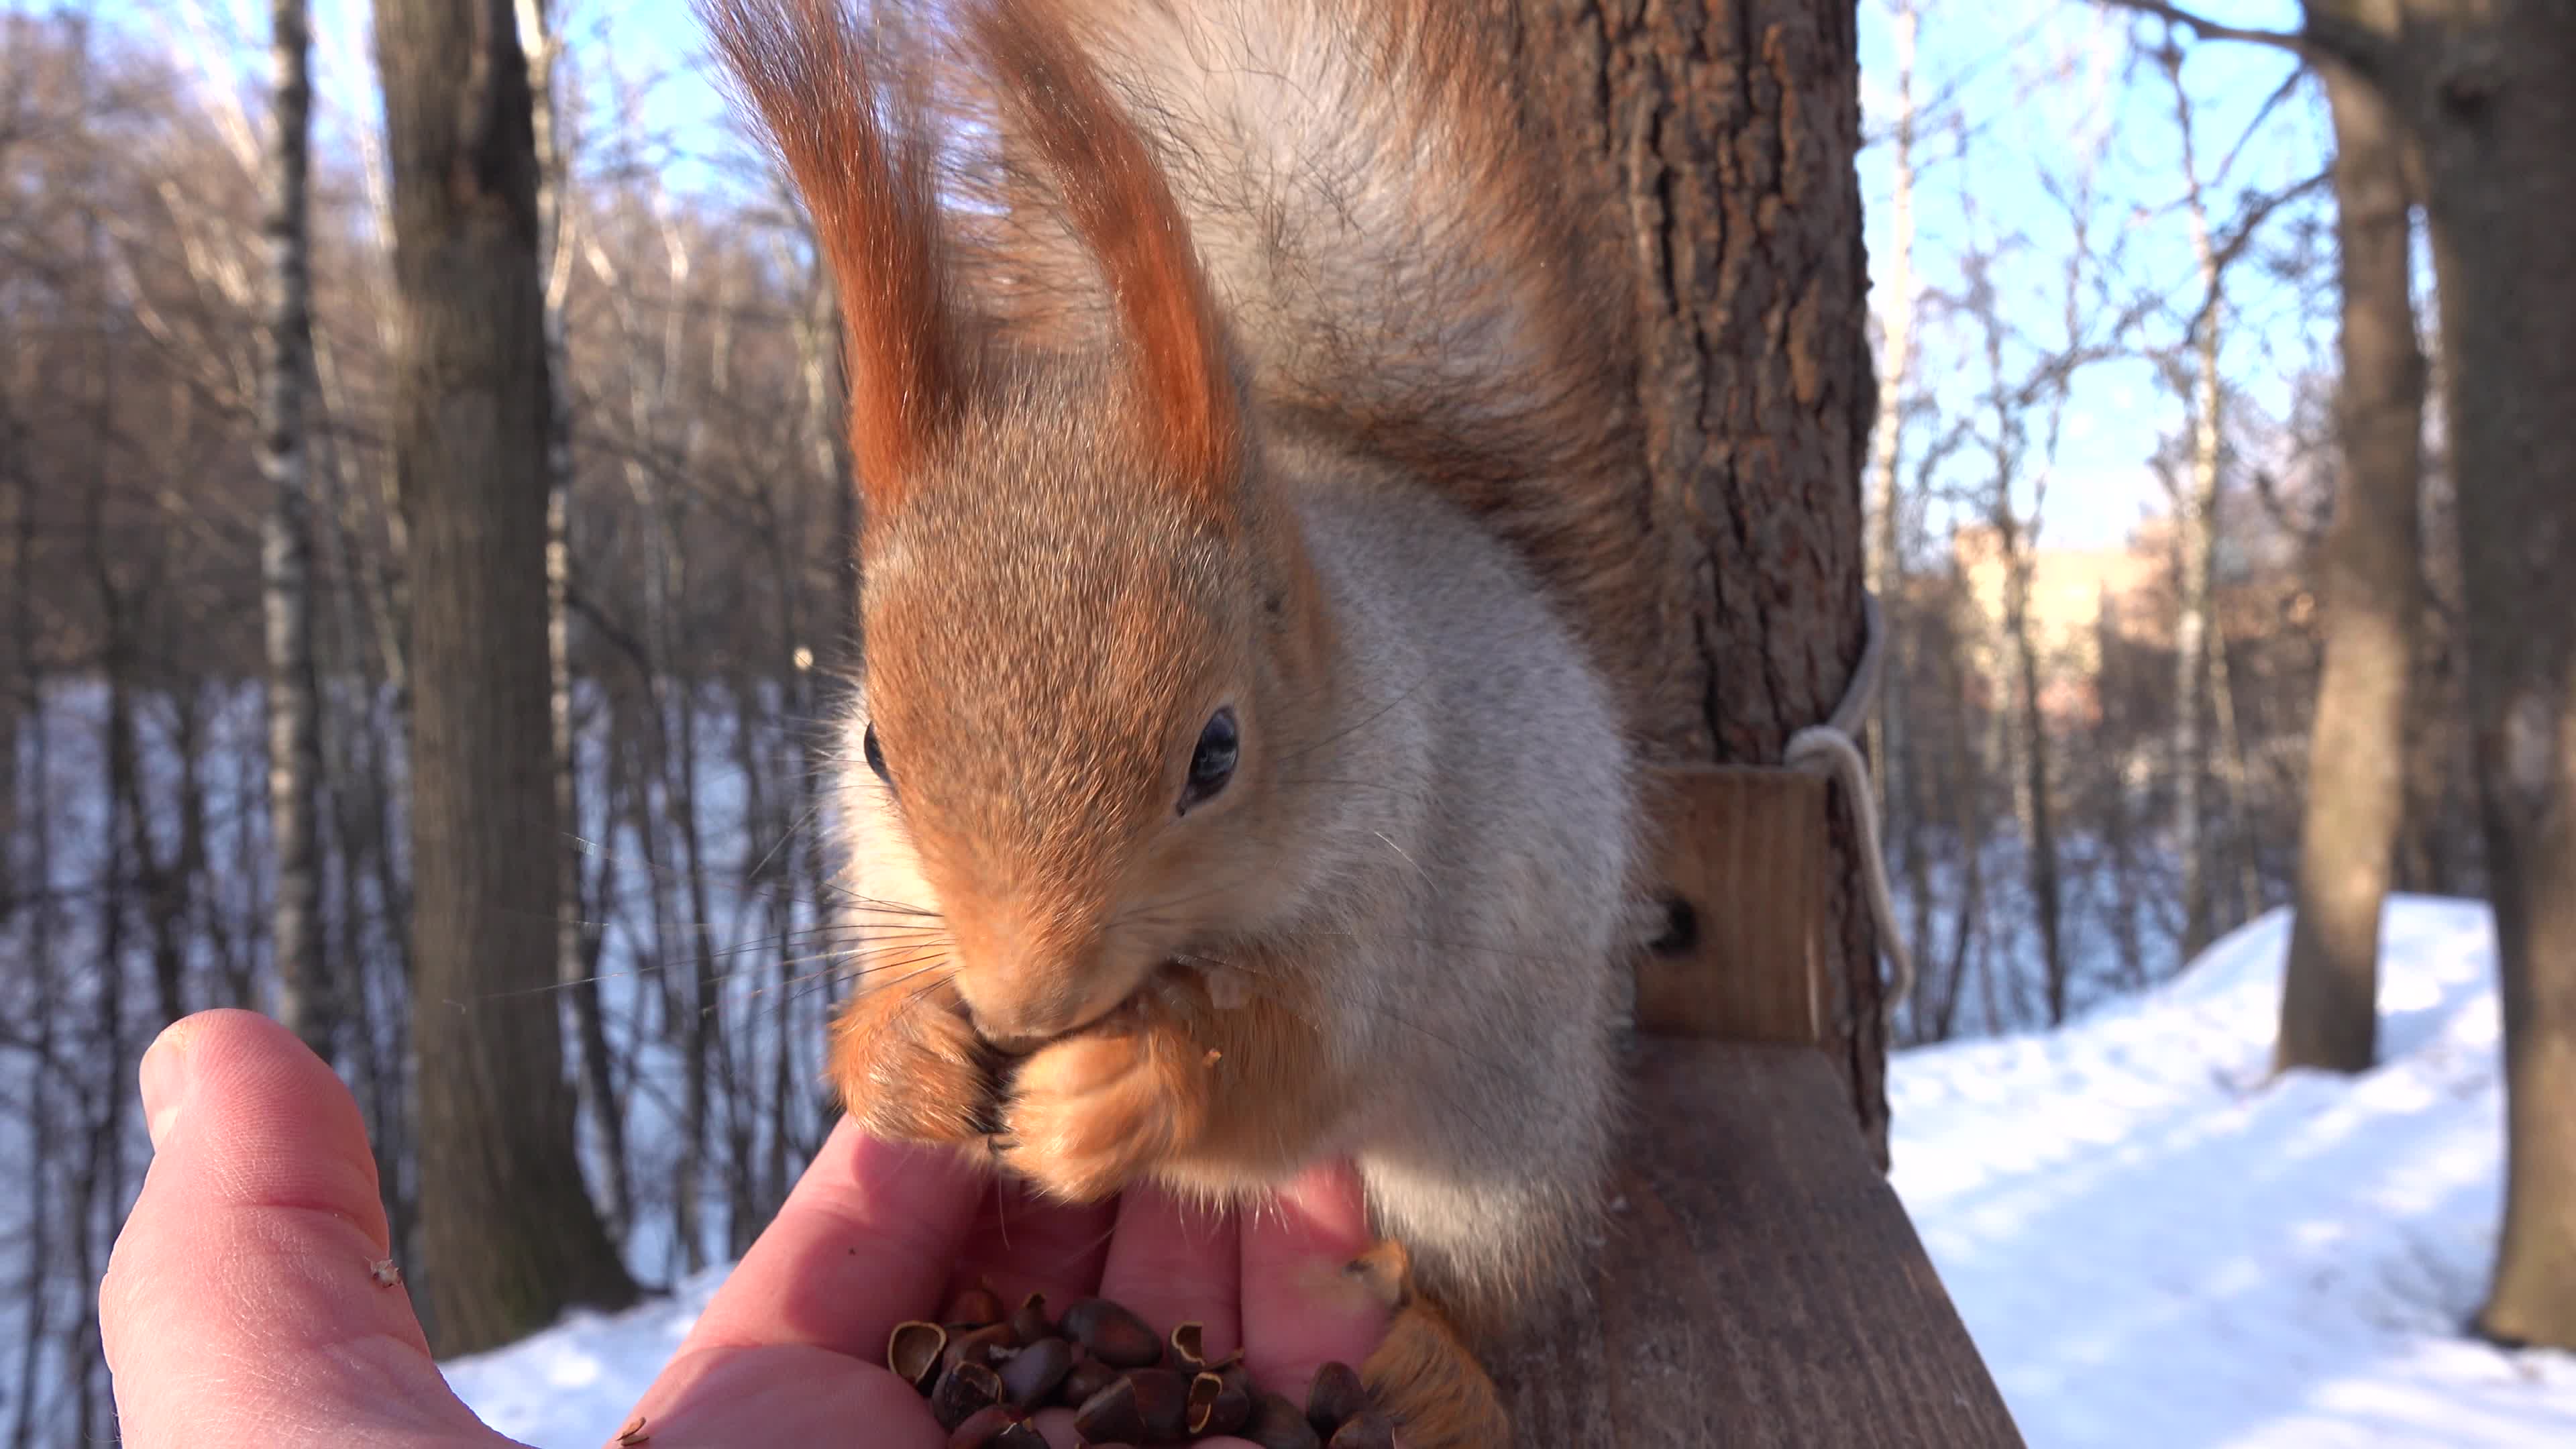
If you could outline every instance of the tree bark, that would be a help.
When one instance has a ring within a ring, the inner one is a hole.
[[[2497,1339],[2576,1349],[2576,1111],[2576,883],[2576,611],[2563,606],[2567,562],[2576,552],[2576,357],[2565,328],[2576,307],[2576,114],[2576,29],[2557,0],[2403,0],[2403,29],[2377,58],[2382,84],[2408,117],[2425,166],[2425,199],[2438,287],[2447,441],[2455,482],[2467,611],[2469,711],[2475,734],[2484,836],[2499,950],[2508,1099],[2508,1188],[2497,1266],[2477,1326]]]
[[[523,51],[529,68],[534,142],[537,160],[538,255],[544,265],[544,320],[550,397],[546,444],[546,557],[549,706],[557,810],[561,826],[555,954],[557,980],[569,997],[578,1045],[578,1110],[585,1099],[598,1133],[606,1174],[605,1222],[613,1241],[624,1242],[633,1228],[633,1211],[623,1110],[613,1086],[601,988],[595,965],[594,904],[584,891],[579,842],[583,823],[570,633],[574,461],[567,304],[574,247],[564,213],[573,165],[555,79],[562,44],[550,25],[550,0],[519,0]]]
[[[2373,1065],[2376,1052],[2376,986],[2380,920],[2405,809],[2407,696],[2422,598],[2418,512],[2425,363],[2417,343],[2410,265],[2410,195],[2402,136],[2379,95],[2340,66],[2328,65],[2323,76],[2337,143],[2334,170],[2342,299],[2342,374],[2338,426],[2346,464],[2323,560],[2326,618],[2322,668],[2312,727],[2309,776],[2275,1067],[2359,1072]]]
[[[378,0],[375,13],[391,178],[397,344],[392,438],[409,547],[415,1050],[419,1064],[422,1272],[435,1350],[446,1356],[504,1343],[552,1320],[568,1305],[622,1306],[636,1293],[589,1199],[574,1151],[573,1111],[553,997],[558,834],[550,718],[545,541],[548,373],[538,258],[537,175],[528,74],[509,0]]]
[[[2354,67],[2399,118],[2416,159],[2435,268],[2448,462],[2455,494],[2466,620],[2468,717],[2474,731],[2483,838],[2498,947],[2507,1096],[2507,1197],[2494,1278],[2476,1327],[2497,1340],[2576,1349],[2576,1115],[2566,1108],[2576,1097],[2576,612],[2559,605],[2567,559],[2576,553],[2576,350],[2567,347],[2565,322],[2576,305],[2576,98],[2564,81],[2576,67],[2576,33],[2562,0],[2306,0],[2306,44]]]
[[[1639,627],[1665,651],[1648,672],[1642,718],[1653,753],[1666,760],[1778,765],[1790,734],[1829,718],[1848,686],[1865,640],[1862,475],[1876,399],[1864,308],[1867,280],[1855,160],[1859,134],[1855,11],[1849,3],[1766,0],[1649,8],[1597,0],[1516,0],[1496,6],[1496,36],[1522,81],[1528,132],[1574,160],[1590,213],[1604,216],[1592,264],[1629,280],[1638,352],[1632,476],[1665,583],[1657,614]],[[1853,1110],[1883,1165],[1886,1127],[1882,986],[1849,803],[1836,794],[1828,960],[1841,989],[1827,1008]]]
[[[269,822],[275,875],[270,927],[280,1020],[327,1062],[334,1059],[335,1012],[319,941],[318,791],[321,772],[318,684],[312,633],[313,548],[305,403],[312,366],[309,235],[310,44],[305,0],[274,0],[272,11],[273,121],[267,164],[268,213],[264,221],[270,295],[261,409],[261,467],[271,495],[263,536],[262,569],[268,675]]]
[[[2017,536],[2008,493],[1998,487],[1999,535],[2004,541],[2006,575],[2004,589],[2003,632],[2010,651],[2014,794],[2024,838],[2025,876],[2041,947],[2047,1020],[2051,1028],[2064,1024],[2070,1005],[2071,964],[2065,952],[2060,862],[2052,793],[2051,742],[2041,702],[2043,683],[2029,607],[2032,570],[2031,547]]]

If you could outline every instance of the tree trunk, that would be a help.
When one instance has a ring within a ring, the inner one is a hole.
[[[2180,953],[2184,964],[2197,957],[2214,937],[2206,748],[2203,725],[2210,656],[2209,625],[2214,589],[2214,540],[2219,500],[2223,397],[2219,367],[2223,279],[2210,231],[2202,178],[2196,160],[2190,109],[2180,74],[2180,50],[2168,48],[2166,63],[2176,96],[2184,160],[2187,211],[2201,294],[2190,328],[2196,364],[2192,372],[2190,475],[2175,512],[2178,611],[2175,633],[2175,703],[2172,762],[2176,785],[2175,848],[2181,863],[2184,921]]]
[[[273,129],[267,162],[268,212],[264,225],[270,288],[261,414],[261,465],[271,496],[263,537],[262,570],[268,671],[269,822],[275,875],[271,927],[279,1019],[327,1062],[332,1060],[335,1010],[320,948],[317,790],[321,774],[318,686],[312,635],[312,535],[305,400],[313,360],[308,225],[310,107],[309,42],[306,0],[273,0],[272,15]]]
[[[2041,700],[2043,684],[2029,606],[2032,567],[2031,548],[2013,523],[2009,495],[1998,487],[1998,536],[2003,540],[2005,576],[2002,626],[2012,679],[2008,687],[2015,810],[2024,836],[2025,878],[2041,949],[2046,1014],[2051,1028],[2063,1024],[2069,1010],[2071,969],[2064,947],[2061,871],[2051,791],[2050,740]]]
[[[1865,323],[1866,271],[1856,170],[1859,123],[1854,8],[1805,0],[1727,0],[1701,9],[1558,0],[1495,3],[1495,35],[1522,80],[1526,129],[1575,161],[1586,214],[1608,218],[1589,264],[1627,280],[1638,354],[1634,414],[1614,436],[1635,440],[1628,463],[1664,588],[1638,633],[1663,652],[1646,666],[1641,722],[1659,758],[1777,766],[1792,732],[1828,719],[1845,693],[1864,646],[1862,473],[1876,400]],[[1881,981],[1849,802],[1835,795],[1828,960],[1842,987],[1827,1009],[1856,1116],[1883,1164],[1886,1121]]]
[[[60,1015],[54,882],[54,831],[52,731],[30,649],[18,659],[26,684],[30,791],[27,866],[33,884],[26,933],[31,1008],[27,1031],[36,1063],[55,1059]],[[61,1115],[52,1089],[54,1073],[41,1069],[30,1071],[26,1103],[29,1170],[24,1175],[28,1206],[23,1250],[30,1265],[52,1264],[59,1249],[55,1237],[65,1166],[60,1157]],[[51,1297],[39,1283],[22,1293],[24,1334],[18,1356],[18,1392],[11,1444],[33,1448],[36,1413],[51,1402],[34,1388],[43,1382],[37,1373],[46,1340],[51,1337]],[[22,613],[20,627],[31,634],[30,618]],[[82,1231],[77,1217],[67,1231]]]
[[[2323,76],[2338,146],[2334,165],[2342,296],[2342,377],[2338,424],[2346,464],[2323,560],[2326,607],[2324,653],[2312,728],[2309,777],[2275,1067],[2360,1072],[2374,1064],[2379,930],[2406,794],[2405,720],[2417,622],[2422,609],[2418,507],[2425,366],[2416,338],[2410,263],[2410,198],[2402,138],[2377,93],[2338,66],[2328,65]]]
[[[598,1133],[606,1172],[605,1222],[613,1241],[624,1242],[632,1230],[633,1214],[622,1106],[613,1089],[601,990],[595,965],[594,901],[584,892],[579,748],[570,649],[571,537],[574,472],[567,303],[574,250],[564,208],[572,161],[556,85],[555,68],[562,44],[551,27],[550,0],[523,0],[522,13],[530,28],[521,38],[531,80],[531,108],[538,169],[538,254],[544,264],[544,311],[550,402],[546,442],[546,563],[550,717],[557,810],[563,838],[557,851],[559,896],[555,946],[556,978],[569,997],[578,1045],[579,1106],[587,1104]]]
[[[537,247],[536,170],[528,76],[509,0],[377,0],[376,27],[391,175],[397,329],[393,444],[409,547],[415,1050],[419,1059],[422,1270],[434,1346],[443,1356],[499,1345],[547,1323],[569,1305],[621,1306],[636,1295],[589,1199],[574,1151],[573,1107],[552,995],[559,839],[549,707],[545,541],[548,374]]]
[[[2576,1349],[2576,1111],[2576,874],[2576,611],[2564,606],[2566,561],[2576,555],[2576,354],[2565,328],[2576,307],[2576,119],[2576,27],[2552,0],[2404,0],[2404,30],[2379,57],[2379,75],[2411,125],[2425,168],[2424,196],[2437,279],[2448,448],[2456,489],[2467,611],[2469,713],[2476,735],[2483,831],[2500,955],[2509,1142],[2506,1206],[2494,1283],[2477,1325],[2494,1338]]]

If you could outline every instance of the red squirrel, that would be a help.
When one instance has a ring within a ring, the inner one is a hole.
[[[1577,1283],[1619,1115],[1617,1051],[1643,826],[1617,656],[1647,559],[1610,468],[1620,440],[1621,305],[1590,293],[1554,166],[1519,133],[1510,89],[1453,5],[1411,0],[966,0],[929,16],[855,15],[850,0],[701,0],[720,56],[793,178],[835,279],[847,330],[851,444],[862,504],[859,686],[837,796],[859,922],[855,993],[834,1024],[829,1073],[853,1116],[878,1135],[961,1144],[1066,1201],[1096,1200],[1147,1177],[1217,1201],[1243,1200],[1332,1155],[1355,1162],[1385,1248],[1371,1263],[1400,1312],[1364,1375],[1417,1449],[1505,1443],[1509,1424],[1474,1352]]]

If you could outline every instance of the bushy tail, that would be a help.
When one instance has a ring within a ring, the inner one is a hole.
[[[1014,0],[1004,12],[1048,12],[1092,61],[1162,165],[1264,420],[1391,461],[1481,516],[1522,551],[1615,678],[1628,674],[1637,638],[1652,634],[1641,439],[1632,425],[1631,294],[1587,266],[1563,166],[1528,143],[1511,89],[1456,0]],[[950,170],[971,294],[1002,333],[1061,342],[1105,330],[1109,289],[1062,217],[1081,209],[1008,106],[991,103],[999,67],[967,46],[942,96],[974,114]]]

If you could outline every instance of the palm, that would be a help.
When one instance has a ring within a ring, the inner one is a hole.
[[[1270,1211],[1218,1220],[1147,1189],[1088,1209],[1045,1207],[996,1186],[951,1155],[876,1143],[843,1125],[635,1408],[648,1443],[707,1445],[860,1441],[893,1449],[936,1449],[947,1441],[918,1395],[875,1362],[896,1322],[934,1315],[958,1287],[986,1281],[1008,1301],[1035,1290],[1060,1303],[1096,1293],[1126,1303],[1159,1327],[1199,1320],[1211,1355],[1242,1347],[1255,1381],[1298,1395],[1323,1361],[1361,1362],[1385,1329],[1380,1305],[1316,1289],[1369,1243],[1356,1185],[1344,1171],[1310,1173]],[[387,1238],[374,1172],[356,1106],[331,1072],[282,1029],[248,1012],[212,1012],[180,1022],[146,1060],[144,1099],[154,1121],[156,1159],[101,1285],[102,1323],[126,1444],[148,1449],[230,1445],[505,1449],[510,1442],[481,1424],[440,1378],[404,1290],[379,1286],[369,1272]],[[1072,1444],[1069,1415],[1040,1420],[1052,1444]]]

